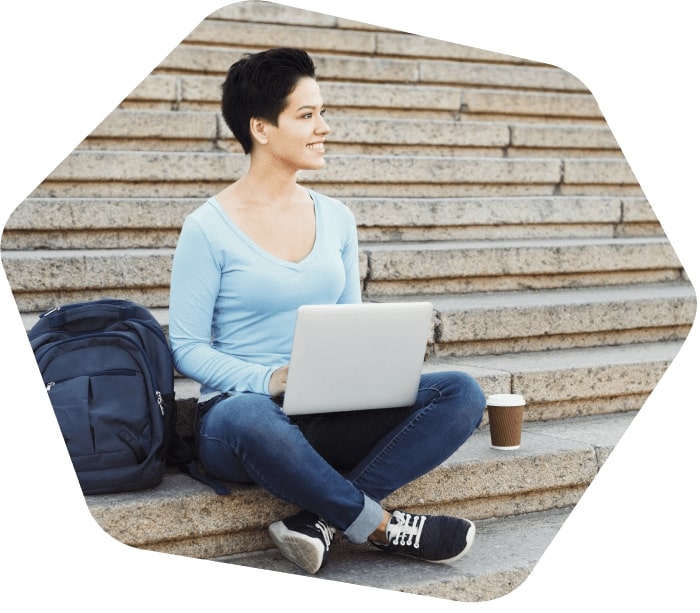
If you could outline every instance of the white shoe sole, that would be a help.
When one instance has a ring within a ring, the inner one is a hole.
[[[281,520],[269,525],[269,534],[274,544],[285,558],[310,574],[315,574],[320,568],[323,562],[325,548],[318,538],[311,537],[288,529]]]

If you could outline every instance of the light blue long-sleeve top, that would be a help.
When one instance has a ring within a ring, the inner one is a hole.
[[[289,362],[297,309],[304,304],[352,303],[361,301],[356,223],[352,212],[341,202],[308,189],[315,208],[316,234],[313,249],[300,263],[294,263],[275,257],[253,242],[230,218],[214,197],[209,199],[185,219],[174,255],[171,280],[169,314],[169,336],[176,369],[201,384],[200,401],[219,393],[248,392],[268,394],[269,381],[273,371]]]

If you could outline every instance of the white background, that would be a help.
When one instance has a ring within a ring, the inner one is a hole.
[[[527,581],[509,596],[486,603],[457,603],[132,550],[107,537],[89,517],[36,368],[4,275],[0,279],[2,318],[1,414],[3,465],[0,546],[5,563],[0,588],[6,611],[32,611],[69,605],[72,611],[155,610],[166,606],[199,611],[212,607],[314,611],[349,606],[411,610],[475,610],[602,611],[664,608],[673,612],[691,609],[697,573],[698,534],[693,504],[697,484],[698,403],[693,384],[697,374],[698,340],[695,331]],[[579,77],[592,92],[696,288],[699,277],[695,214],[698,205],[697,152],[699,137],[696,94],[698,42],[689,3],[679,1],[651,2],[443,1],[424,3],[329,1],[286,4],[554,64]],[[0,226],[10,213],[203,18],[226,3],[209,0],[93,2],[36,0],[3,4],[0,14],[2,25],[2,169]]]

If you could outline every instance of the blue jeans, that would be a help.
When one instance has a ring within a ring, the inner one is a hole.
[[[203,405],[198,421],[199,459],[205,470],[213,476],[226,481],[241,483],[256,483],[273,495],[292,504],[317,514],[355,543],[363,543],[382,521],[383,512],[380,501],[399,488],[433,469],[453,454],[469,437],[481,422],[485,407],[484,394],[474,379],[460,372],[422,374],[417,402],[411,407],[288,417],[276,401],[268,396],[250,393],[223,395]]]

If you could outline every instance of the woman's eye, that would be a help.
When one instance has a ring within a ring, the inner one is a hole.
[[[313,112],[309,112],[302,115],[303,120],[304,119],[309,119],[313,118]],[[321,117],[325,117],[326,113],[326,109],[319,110],[319,114]]]

